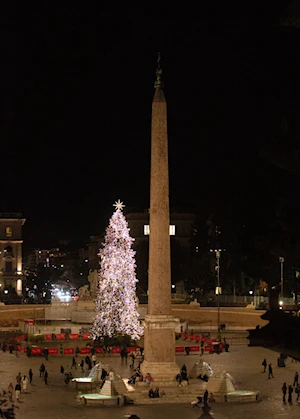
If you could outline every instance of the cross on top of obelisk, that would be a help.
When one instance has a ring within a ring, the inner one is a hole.
[[[162,78],[161,80],[162,70],[160,64],[161,59],[160,52],[158,52],[157,57],[157,63],[156,76],[156,80],[154,84],[155,89],[160,89],[160,88],[162,85]]]
[[[123,203],[123,202],[120,201],[120,198],[119,200],[115,202],[116,203],[112,205],[117,209],[115,210],[120,210],[122,211],[125,206]]]

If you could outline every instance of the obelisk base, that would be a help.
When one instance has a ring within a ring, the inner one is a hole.
[[[178,366],[175,362],[150,362],[144,361],[141,366],[141,371],[144,378],[149,372],[153,380],[152,387],[159,386],[157,387],[166,386],[178,386],[178,382],[176,381],[176,377],[180,370]]]
[[[144,340],[145,344],[144,353],[144,361],[141,365],[141,371],[144,378],[149,372],[154,381],[154,384],[161,385],[170,385],[177,384],[176,377],[180,370],[175,360],[175,328],[178,324],[178,321],[172,315],[147,315],[144,322]]]

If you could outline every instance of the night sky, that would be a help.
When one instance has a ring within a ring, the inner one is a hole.
[[[212,200],[220,207],[228,201],[235,202],[241,213],[252,210],[254,219],[279,195],[294,200],[299,178],[261,158],[261,150],[273,146],[273,140],[280,137],[283,117],[288,116],[292,122],[299,113],[299,46],[295,28],[282,27],[278,24],[290,2],[286,1],[277,7],[268,2],[258,8],[249,4],[242,9],[231,7],[218,0],[212,5],[201,5],[201,11],[192,10],[148,8],[127,8],[119,9],[85,4],[65,6],[48,1],[40,1],[15,10],[12,5],[1,12],[2,42],[1,91],[4,107],[1,135],[2,141],[1,163],[2,173],[0,211],[22,211],[27,220],[24,229],[24,248],[51,247],[63,239],[70,239],[76,245],[87,243],[89,235],[103,232],[113,211],[112,204],[119,198],[129,207],[147,208],[149,204],[151,103],[153,95],[157,52],[161,52],[165,95],[168,105],[170,180],[170,203],[172,208],[199,209],[203,201]]]

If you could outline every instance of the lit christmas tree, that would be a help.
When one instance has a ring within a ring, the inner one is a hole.
[[[136,294],[136,285],[137,281],[135,271],[135,253],[131,247],[134,239],[130,237],[128,225],[122,211],[124,205],[119,201],[114,204],[116,209],[111,218],[106,233],[105,238],[99,253],[100,258],[99,289],[96,301],[96,313],[91,331],[91,336],[95,339],[102,337],[113,337],[123,335],[128,335],[134,340],[140,339],[143,333],[143,329],[139,321],[138,306]]]

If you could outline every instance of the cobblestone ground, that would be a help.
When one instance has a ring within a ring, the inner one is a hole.
[[[142,419],[168,419],[172,418],[197,419],[201,417],[201,410],[193,408],[189,405],[129,406],[120,407],[82,406],[76,403],[76,391],[73,385],[66,386],[60,373],[60,365],[64,366],[67,372],[70,368],[71,357],[50,357],[48,362],[41,357],[29,358],[25,355],[16,356],[0,351],[0,389],[6,389],[11,381],[15,386],[15,378],[18,372],[28,375],[28,371],[31,367],[34,373],[32,385],[28,385],[28,392],[21,395],[16,412],[16,419],[42,419],[78,418],[87,419],[97,417],[105,419],[118,419],[134,413]],[[255,348],[241,345],[232,347],[230,352],[217,355],[203,355],[204,360],[210,363],[215,372],[225,370],[232,374],[238,384],[239,389],[260,390],[264,399],[260,403],[220,404],[213,404],[211,413],[213,418],[220,419],[254,419],[268,418],[277,419],[300,419],[300,407],[295,400],[295,392],[293,396],[293,404],[283,405],[282,401],[281,388],[284,381],[292,385],[295,371],[300,371],[300,363],[293,363],[288,358],[286,368],[277,368],[277,353],[261,348]],[[119,357],[100,357],[101,361],[110,364],[116,372],[128,377],[132,374],[127,364],[122,365]],[[200,356],[198,355],[182,355],[177,358],[178,365],[186,364],[189,370]],[[274,379],[268,379],[267,374],[262,372],[261,362],[265,358],[274,365]],[[49,384],[45,385],[39,377],[39,365],[44,362],[49,373]],[[75,376],[80,376],[78,368]]]

